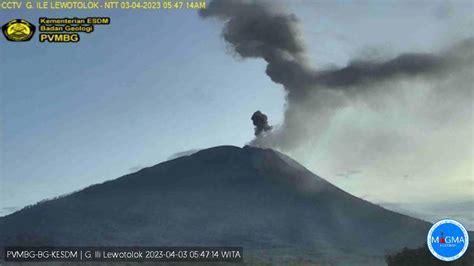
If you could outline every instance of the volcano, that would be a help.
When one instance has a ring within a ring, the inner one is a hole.
[[[408,216],[393,212],[349,194],[309,171],[287,156],[274,150],[249,147],[219,146],[161,163],[101,184],[96,184],[77,192],[56,199],[45,201],[0,218],[0,246],[23,246],[39,245],[44,246],[243,246],[245,262],[266,262],[285,263],[290,261],[312,263],[320,265],[382,265],[386,254],[398,251],[405,247],[415,248],[423,245],[431,224]]]

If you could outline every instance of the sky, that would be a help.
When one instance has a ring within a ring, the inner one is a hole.
[[[111,25],[97,26],[92,34],[82,34],[80,42],[75,44],[50,44],[37,42],[12,43],[0,38],[1,142],[0,215],[5,215],[35,202],[67,193],[159,163],[179,152],[221,145],[243,146],[254,138],[250,116],[258,109],[268,115],[271,125],[282,124],[286,106],[285,91],[281,85],[272,82],[265,73],[266,63],[261,59],[240,59],[221,37],[222,24],[216,19],[201,19],[195,11],[122,11],[104,12],[10,11],[0,10],[1,24],[20,17],[36,24],[38,17],[111,16]],[[440,95],[431,93],[433,84],[422,80],[410,81],[401,80],[389,85],[395,88],[389,92],[369,95],[364,103],[351,104],[331,116],[329,124],[301,148],[283,151],[317,174],[352,194],[391,209],[434,221],[445,216],[455,217],[474,230],[474,169],[473,107],[472,88],[466,94]],[[298,17],[302,40],[305,44],[309,65],[320,71],[329,67],[343,67],[355,59],[391,58],[401,53],[413,52],[434,53],[472,36],[474,4],[470,1],[308,1],[277,2],[282,12],[293,13]],[[444,108],[433,114],[447,123],[433,123],[430,102]]]

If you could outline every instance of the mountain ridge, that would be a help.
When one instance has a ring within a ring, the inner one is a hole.
[[[218,146],[157,164],[100,184],[96,184],[64,197],[45,202],[0,218],[0,245],[54,245],[58,246],[103,245],[172,246],[195,245],[218,246],[232,245],[242,246],[248,251],[284,249],[282,250],[318,250],[316,257],[330,261],[335,257],[347,257],[352,261],[357,257],[377,257],[379,262],[385,254],[397,251],[406,246],[415,248],[423,244],[431,223],[393,212],[351,195],[311,172],[286,155],[273,150],[252,147]],[[380,242],[381,237],[389,240]]]

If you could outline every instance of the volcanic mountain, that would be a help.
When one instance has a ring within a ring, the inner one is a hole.
[[[7,216],[0,218],[0,247],[19,245],[80,246],[243,246],[245,262],[281,262],[290,261],[314,263],[322,265],[382,265],[386,254],[398,251],[405,247],[418,247],[423,245],[430,223],[390,211],[351,195],[312,173],[287,156],[273,150],[248,147],[219,146],[161,163],[101,184],[94,185],[66,196],[42,202]]]

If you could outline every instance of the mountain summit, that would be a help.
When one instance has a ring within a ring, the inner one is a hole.
[[[351,195],[312,173],[287,156],[273,150],[248,147],[219,146],[158,164],[104,183],[95,185],[61,198],[43,202],[4,217],[0,218],[0,246],[29,245],[74,246],[244,246],[244,261],[255,261],[269,259],[274,261],[296,259],[321,263],[361,265],[379,264],[387,253],[398,251],[404,247],[417,247],[423,245],[430,224],[426,222],[387,210]]]

